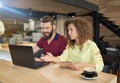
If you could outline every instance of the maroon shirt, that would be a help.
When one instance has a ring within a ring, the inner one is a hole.
[[[62,54],[64,49],[65,49],[66,45],[67,45],[67,41],[66,41],[65,37],[64,37],[59,34],[57,32],[54,38],[50,43],[51,44],[48,44],[46,39],[42,37],[37,43],[37,46],[41,48],[43,48],[43,53],[46,54],[46,52],[49,52],[53,54],[53,56],[58,56]]]

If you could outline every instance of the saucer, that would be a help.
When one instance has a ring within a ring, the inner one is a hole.
[[[86,77],[84,73],[81,73],[80,76],[81,78],[89,80],[93,80],[98,78],[98,74],[97,76],[90,77]]]

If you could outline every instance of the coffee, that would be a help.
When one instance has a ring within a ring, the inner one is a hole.
[[[95,69],[91,68],[85,68],[84,67],[83,72],[86,78],[87,77],[92,77],[97,76],[97,71],[96,73]]]

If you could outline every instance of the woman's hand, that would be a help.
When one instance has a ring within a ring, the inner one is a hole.
[[[80,63],[75,63],[67,67],[74,70],[82,70],[84,67],[84,63],[82,63],[78,62]]]
[[[90,67],[96,69],[95,65],[93,64],[91,64],[79,62],[78,63],[74,63],[71,65],[67,67],[74,70],[83,70],[83,68],[88,67]]]
[[[41,56],[41,60],[46,62],[50,62],[53,61],[54,56],[50,53],[47,53],[47,55]]]

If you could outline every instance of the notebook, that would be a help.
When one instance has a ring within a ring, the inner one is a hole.
[[[11,54],[12,61],[14,65],[17,65],[30,68],[36,69],[46,65],[50,63],[46,62],[35,61],[34,56],[33,50],[31,46],[25,46],[13,45],[9,45],[10,54]]]

